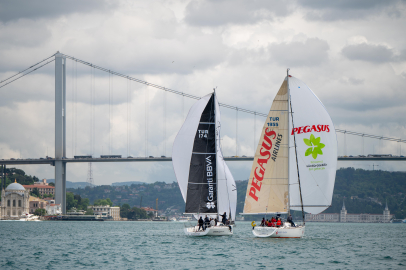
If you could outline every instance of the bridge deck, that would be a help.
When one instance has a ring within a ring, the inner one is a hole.
[[[172,161],[172,157],[137,157],[133,158],[71,158],[62,159],[62,161],[67,163],[100,162],[157,162]],[[13,160],[0,160],[0,164],[11,165],[17,165],[40,164],[48,164],[53,166],[55,161],[60,159],[17,159]],[[337,157],[338,161],[406,161],[406,157],[391,156],[393,157]],[[251,161],[254,159],[252,156],[240,157],[230,156],[232,157],[223,157],[227,161]]]

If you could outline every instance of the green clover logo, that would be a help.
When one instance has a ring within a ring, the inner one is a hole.
[[[326,144],[320,143],[320,137],[316,138],[315,137],[313,134],[311,134],[309,139],[303,138],[304,142],[307,146],[311,146],[306,150],[305,155],[305,156],[309,156],[311,154],[314,159],[318,158],[317,157],[317,155],[323,155],[322,149],[326,146],[324,145]]]

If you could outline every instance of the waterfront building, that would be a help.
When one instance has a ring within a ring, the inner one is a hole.
[[[40,209],[38,208],[45,209],[46,209],[47,204],[48,206],[48,201],[32,196],[30,196],[29,201],[29,212],[30,214],[34,214],[35,210]]]
[[[340,214],[336,213],[327,213],[323,214],[323,213],[315,215],[311,214],[306,214],[305,217],[306,222],[343,222],[364,223],[388,223],[392,220],[394,215],[391,215],[387,205],[387,203],[385,209],[382,214],[348,214],[343,202],[343,206],[340,212]]]
[[[120,207],[114,207],[107,205],[103,206],[87,206],[93,210],[94,214],[94,215],[98,215],[102,217],[104,219],[110,219],[115,221],[120,220]]]
[[[47,185],[37,184],[33,184],[35,185],[24,185],[22,186],[30,192],[32,192],[36,187],[38,190],[40,195],[49,194],[55,195],[55,187]],[[46,180],[44,178],[45,182],[46,184]]]
[[[61,204],[55,204],[55,202],[54,200],[50,200],[46,206],[46,210],[48,215],[58,215],[62,214],[62,211]]]
[[[0,215],[0,219],[20,219],[22,215],[29,212],[29,191],[27,190],[20,184],[15,181],[15,182],[7,186],[7,188],[2,190],[1,199]]]

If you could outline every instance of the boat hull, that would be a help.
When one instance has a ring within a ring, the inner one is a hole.
[[[184,229],[186,235],[191,236],[220,236],[233,235],[233,227],[231,224],[229,228],[229,226],[217,226],[209,227],[204,231],[198,231],[199,227],[198,226],[188,227]]]
[[[265,238],[299,238],[303,237],[305,231],[305,227],[304,226],[296,227],[282,227],[278,228],[274,227],[267,227],[255,226],[252,231],[254,236],[256,237]]]

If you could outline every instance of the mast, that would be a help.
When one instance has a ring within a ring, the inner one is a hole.
[[[287,117],[288,127],[288,217],[290,214],[290,191],[289,178],[290,166],[289,157],[290,147],[289,130],[289,117]],[[289,116],[289,108],[290,96],[289,79],[289,72],[290,68],[288,68],[287,71],[287,79],[288,97],[288,105],[287,103],[288,109],[287,107],[288,112],[287,112]]]
[[[303,223],[305,226],[304,210],[302,196],[300,180],[299,168],[298,163],[297,152],[295,136],[295,132],[293,132],[294,140],[295,155],[296,161],[298,178],[299,190],[301,205],[302,211],[302,215]],[[290,106],[291,113],[292,119],[292,130],[294,130],[294,126],[293,115],[291,100],[289,82],[289,71],[290,69],[288,67],[287,71],[287,75],[288,93],[288,99]],[[290,197],[289,200],[290,202]],[[289,164],[289,162],[287,163]],[[289,165],[288,166],[289,169]]]
[[[215,153],[216,159],[215,157],[216,163],[216,174],[215,172],[216,178],[216,185],[217,203],[217,220],[219,220],[219,203],[218,194],[219,196],[218,187],[218,176],[217,169],[218,171],[217,164],[217,130],[216,113],[216,95],[215,88],[213,88],[214,92],[213,94],[214,96],[214,102],[213,106],[214,112],[214,117],[215,135]]]

